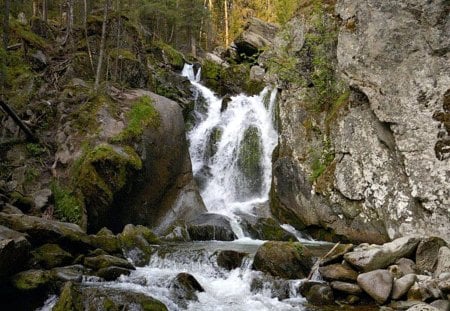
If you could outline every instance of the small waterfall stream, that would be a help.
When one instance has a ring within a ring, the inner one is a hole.
[[[227,101],[218,97],[210,90],[199,83],[201,69],[195,75],[193,65],[186,64],[181,75],[187,76],[204,101],[198,101],[195,111],[196,124],[188,134],[190,145],[190,151],[194,175],[200,186],[201,194],[208,210],[212,212],[222,214],[231,218],[233,227],[237,236],[243,239],[243,233],[237,224],[239,220],[238,214],[244,213],[258,215],[267,203],[271,180],[271,158],[273,150],[277,143],[277,134],[273,122],[273,114],[275,107],[276,89],[272,90],[265,88],[259,95],[247,96],[242,94],[232,97]]]

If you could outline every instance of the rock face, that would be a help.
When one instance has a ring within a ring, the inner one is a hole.
[[[333,9],[338,17],[339,35],[336,39],[337,48],[328,50],[325,58],[336,76],[343,79],[348,88],[341,101],[328,103],[334,108],[321,108],[319,116],[314,116],[307,104],[312,100],[307,95],[308,90],[291,78],[281,91],[279,105],[280,135],[278,153],[274,156],[271,198],[273,214],[282,222],[286,222],[300,229],[308,228],[320,238],[337,239],[380,244],[398,237],[413,234],[436,236],[448,240],[450,236],[450,200],[450,156],[449,140],[450,130],[448,119],[450,111],[449,42],[449,5],[443,0],[428,2],[419,0],[388,2],[339,0]],[[285,53],[285,59],[293,60],[299,73],[297,79],[309,83],[308,87],[317,88],[310,76],[313,60],[308,59],[310,48],[308,37],[318,35],[310,30],[315,27],[305,13],[305,18],[293,20],[281,38],[289,38],[289,43],[276,48]],[[325,20],[333,20],[330,12],[322,12]],[[271,62],[264,52],[259,61]],[[282,71],[275,79],[285,81]],[[323,160],[326,156],[331,156],[327,163]],[[292,78],[295,71],[289,70]]]
[[[266,46],[271,45],[274,39],[278,29],[276,25],[267,23],[260,20],[256,18],[251,18],[245,27],[243,33],[239,37],[235,39],[234,44],[236,45],[237,51],[239,55],[243,53],[248,56],[251,56],[257,53]]]
[[[355,28],[342,27],[339,35],[337,53],[339,67],[348,79],[349,84],[365,94],[367,101],[364,105],[350,110],[346,118],[338,122],[335,151],[342,159],[337,163],[335,188],[349,200],[364,201],[365,210],[364,216],[369,222],[374,218],[370,213],[383,220],[390,238],[411,233],[419,233],[438,236],[448,239],[450,234],[448,206],[450,206],[450,180],[449,127],[442,120],[449,117],[448,99],[450,80],[448,59],[450,27],[448,3],[443,0],[430,2],[410,1],[382,2],[371,0],[364,3],[347,0],[340,0],[336,6],[336,12],[345,23],[352,19],[356,21]]]

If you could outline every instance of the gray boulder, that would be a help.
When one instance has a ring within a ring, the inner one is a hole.
[[[389,271],[380,269],[360,274],[357,279],[357,284],[379,304],[383,304],[387,301],[390,296],[393,285],[393,278]]]
[[[437,263],[436,268],[434,272],[434,275],[437,279],[441,274],[450,272],[450,249],[447,247],[441,247],[439,250],[437,258]]]
[[[420,274],[421,273],[428,272],[433,273],[436,267],[438,256],[439,250],[442,246],[446,246],[447,244],[443,239],[436,237],[431,237],[429,238],[422,239],[418,245],[416,252],[416,264]]]
[[[353,282],[351,281],[356,281],[358,274],[358,273],[349,267],[346,266],[341,264],[335,264],[331,265],[325,266],[319,268],[319,271],[321,275],[325,280],[329,280],[348,281]]]
[[[301,285],[300,289],[300,293],[306,298],[308,302],[314,305],[330,305],[334,304],[334,297],[333,292],[329,284],[311,281],[307,281]]]
[[[237,238],[232,229],[229,218],[223,215],[210,213],[202,214],[188,224],[188,231],[189,235],[192,240],[198,240],[202,241],[207,240],[212,240],[231,241]]]
[[[92,257],[86,257],[84,260],[84,265],[89,268],[96,270],[98,270],[106,268],[113,266],[119,267],[127,269],[135,270],[134,266],[131,263],[124,259],[109,255],[98,255],[100,256]]]
[[[342,293],[348,294],[351,295],[356,295],[356,296],[360,295],[364,292],[363,291],[359,285],[357,284],[339,281],[334,281],[330,283],[330,284],[333,289]]]
[[[0,225],[0,278],[3,278],[12,274],[13,274],[23,268],[24,265],[28,259],[31,246],[27,239],[27,235],[10,229],[6,227]]]
[[[450,302],[449,300],[445,300],[442,299],[438,300],[437,300],[430,303],[430,306],[434,307],[441,311],[450,311]]]
[[[366,272],[386,267],[402,257],[407,257],[414,252],[420,239],[413,237],[403,237],[382,245],[380,246],[373,245],[350,252],[344,255],[344,259],[358,270]]]
[[[118,236],[120,244],[126,257],[130,258],[136,266],[143,266],[147,264],[151,256],[155,250],[155,246],[157,246],[160,242],[153,232],[148,228],[140,225],[135,226],[129,223]]]
[[[392,292],[392,299],[397,300],[401,298],[402,296],[406,295],[409,290],[416,280],[416,275],[414,274],[408,274],[394,281]]]
[[[198,299],[196,292],[204,292],[204,289],[192,275],[187,273],[179,273],[172,282],[170,286],[171,295],[178,305],[183,308],[187,307],[189,301],[197,301]]]
[[[427,304],[421,303],[422,304],[417,304],[412,307],[407,309],[407,311],[440,311],[440,310],[432,306]]]
[[[250,254],[246,253],[240,252],[229,250],[223,250],[218,253],[217,258],[217,265],[228,270],[230,270],[241,267],[243,261],[245,257],[246,257]]]
[[[244,54],[247,56],[252,56],[257,53],[264,48],[268,46],[272,45],[273,41],[278,30],[278,26],[270,23],[265,22],[256,18],[250,18],[248,22],[245,26],[244,30],[234,41],[238,54],[239,55]]]

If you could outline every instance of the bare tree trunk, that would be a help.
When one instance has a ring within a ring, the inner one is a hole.
[[[87,19],[88,11],[87,0],[84,0],[84,13],[83,20],[85,35],[86,44],[88,53],[88,55],[92,71],[93,73],[94,71],[94,65],[93,60],[92,53],[89,41],[87,27]]]
[[[228,1],[226,0],[224,0],[224,12],[225,30],[225,45],[228,46],[229,44],[229,32],[228,15]]]
[[[9,20],[10,10],[11,0],[5,0],[5,6],[3,24],[3,47],[6,53],[9,41],[9,31],[10,33],[9,24]]]
[[[37,16],[37,9],[38,5],[37,0],[33,0],[32,5],[32,13],[33,17]]]
[[[98,59],[96,75],[94,87],[94,90],[97,91],[100,83],[100,78],[103,60],[105,51],[106,31],[107,18],[109,5],[109,0],[105,0],[104,15],[102,27],[102,32],[100,46],[99,59]]]
[[[42,19],[45,21],[47,21],[48,17],[48,11],[47,4],[47,0],[42,0]]]

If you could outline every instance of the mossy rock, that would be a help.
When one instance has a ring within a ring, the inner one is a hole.
[[[252,238],[256,239],[276,241],[290,241],[294,242],[298,240],[293,234],[285,230],[281,227],[279,223],[272,218],[260,218],[255,221],[248,219],[243,218],[243,223],[244,229]]]
[[[178,51],[170,45],[167,44],[162,42],[158,42],[160,43],[157,43],[157,47],[161,49],[162,54],[164,61],[170,65],[173,69],[177,70],[181,70],[183,67],[185,62],[183,54]]]
[[[40,289],[48,286],[52,280],[50,271],[42,270],[29,270],[18,273],[11,278],[12,285],[17,289],[21,291],[28,291]]]
[[[110,230],[104,227],[95,235],[91,235],[92,243],[93,245],[111,254],[120,253],[121,249],[118,237],[113,234]]]
[[[263,149],[262,148],[259,129],[253,126],[246,129],[238,152],[237,165],[241,174],[241,178],[237,182],[239,191],[242,196],[252,196],[259,195],[262,190],[263,173],[261,161]]]
[[[123,310],[124,306],[132,306],[138,310],[151,311],[167,311],[166,306],[158,300],[140,293],[136,293],[123,290],[104,287],[92,287],[75,284],[68,282],[64,287],[58,301],[52,310],[57,311],[75,310],[102,311],[116,311]]]
[[[143,266],[148,263],[151,256],[154,252],[154,245],[160,244],[159,240],[156,236],[149,228],[139,225],[135,226],[131,224],[125,226],[124,230],[118,236],[123,250],[127,257],[131,258],[133,262],[136,266]]]
[[[74,257],[69,253],[62,249],[59,245],[55,244],[45,244],[32,251],[31,253],[33,257],[33,263],[43,267],[44,268],[49,269],[54,267],[66,265],[71,263]]]
[[[288,279],[301,279],[306,278],[309,274],[313,265],[313,257],[311,251],[299,242],[279,242],[271,241],[265,243],[260,247],[255,255],[253,265],[253,269],[267,273],[273,276]]]
[[[109,255],[98,255],[100,256],[90,257],[86,257],[84,260],[84,264],[86,267],[91,268],[95,270],[98,270],[106,268],[113,266],[133,270],[135,269],[133,265],[126,260],[125,259]]]

